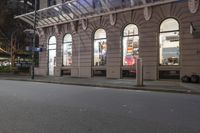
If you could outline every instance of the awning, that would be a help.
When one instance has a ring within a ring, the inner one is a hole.
[[[148,7],[175,2],[179,2],[183,0],[72,0],[67,2],[59,4],[46,8],[41,9],[37,11],[36,16],[36,27],[39,28],[62,24],[79,20],[82,20],[90,18],[95,17],[112,14],[142,8]],[[28,23],[33,26],[34,24],[34,11],[29,13],[17,16],[14,18],[18,18]]]

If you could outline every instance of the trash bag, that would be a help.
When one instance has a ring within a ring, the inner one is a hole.
[[[185,75],[181,78],[182,83],[183,82],[188,83],[192,80],[191,79],[189,76]]]
[[[191,78],[191,82],[194,83],[199,83],[200,77],[197,75],[192,75]]]

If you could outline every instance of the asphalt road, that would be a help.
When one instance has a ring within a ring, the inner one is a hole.
[[[200,96],[196,95],[177,94],[152,92],[145,91],[125,90],[113,89],[94,87],[86,87],[65,85],[24,82],[0,80],[0,133],[200,133]]]

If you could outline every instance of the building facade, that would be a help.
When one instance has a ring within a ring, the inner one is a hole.
[[[46,50],[40,52],[39,61],[39,67],[34,69],[37,75],[44,75],[57,76],[68,75],[72,77],[92,77],[101,75],[110,78],[121,78],[129,76],[135,76],[135,64],[137,58],[142,58],[143,62],[143,73],[144,79],[150,80],[167,79],[178,79],[184,75],[200,74],[200,10],[198,10],[199,3],[194,7],[188,6],[189,1],[186,0],[157,5],[151,7],[151,12],[144,13],[145,8],[141,8],[119,12],[115,14],[114,19],[111,19],[111,15],[106,15],[88,18],[86,22],[79,21],[62,23],[55,26],[51,25],[51,26],[42,27],[42,33],[40,36],[40,47],[42,47]],[[42,9],[52,4],[50,1],[41,0],[40,5]],[[58,4],[64,2],[60,0],[61,1],[54,1],[53,4]]]

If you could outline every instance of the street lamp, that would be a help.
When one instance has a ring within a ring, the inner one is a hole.
[[[31,74],[31,79],[34,79],[35,75],[34,77],[35,73],[34,75],[35,61],[35,53],[36,39],[36,22],[37,8],[37,0],[35,0],[35,1],[34,5],[35,3],[34,8],[34,22],[33,31],[34,29],[33,38],[32,53],[32,59]]]

